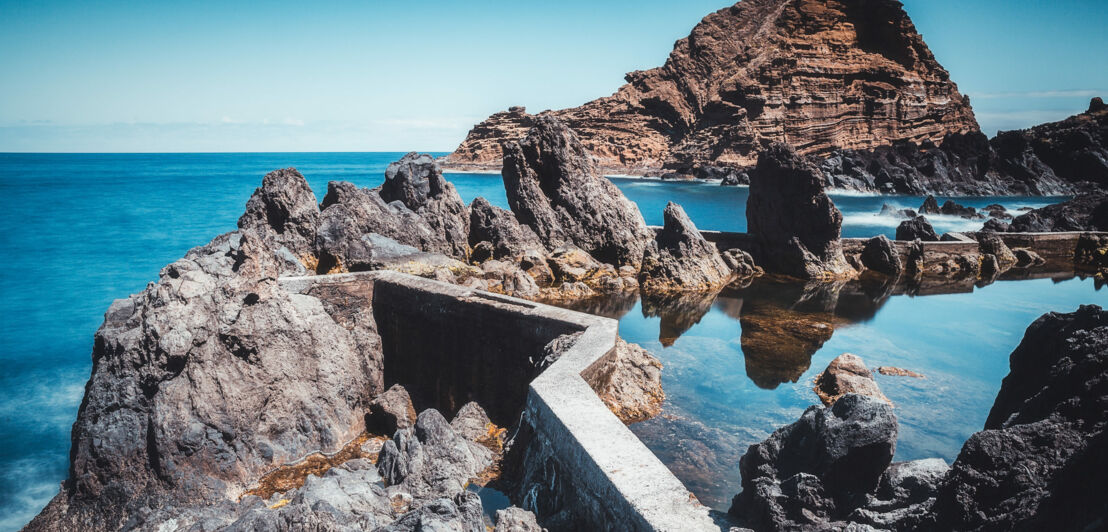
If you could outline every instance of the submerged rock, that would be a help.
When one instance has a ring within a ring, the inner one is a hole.
[[[818,170],[799,156],[788,145],[775,144],[760,156],[752,177],[746,212],[749,233],[753,240],[753,253],[755,261],[767,270],[805,279],[849,278],[857,273],[847,262],[842,250],[841,239],[842,215],[825,191],[825,180]]]
[[[919,240],[931,242],[939,241],[939,238],[929,221],[923,216],[916,216],[918,217],[900,223],[896,230],[896,240],[901,241],[908,241]]]
[[[656,293],[674,291],[711,291],[728,283],[734,276],[733,270],[721,256],[715,245],[705,240],[680,206],[670,201],[664,212],[664,227],[658,234],[653,245],[647,247],[639,275],[639,283],[644,291]]]
[[[653,238],[636,206],[609,181],[598,173],[593,160],[574,132],[561,122],[551,117],[539,117],[525,139],[506,143],[504,147],[504,181],[509,203],[518,220],[523,224],[531,227],[548,247],[577,246],[599,260],[616,266],[639,265],[646,247]]]
[[[816,376],[814,390],[824,404],[829,406],[848,393],[870,396],[891,403],[887,397],[883,394],[873,377],[872,373],[865,365],[862,359],[856,355],[844,353],[833,360],[823,372]]]

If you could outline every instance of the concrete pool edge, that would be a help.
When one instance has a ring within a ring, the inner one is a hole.
[[[374,271],[328,275],[279,278],[281,285],[290,292],[303,293],[320,284],[376,283],[380,282],[449,297],[471,312],[491,306],[539,319],[571,325],[581,332],[575,342],[553,363],[529,384],[524,409],[524,419],[534,432],[532,444],[541,447],[543,459],[553,462],[551,467],[543,467],[532,481],[545,492],[561,499],[588,500],[588,504],[568,505],[573,520],[626,530],[719,530],[708,511],[659,459],[604,404],[582,374],[614,351],[618,335],[618,321],[391,271]],[[536,509],[537,497],[524,497],[524,509]],[[559,470],[570,473],[556,475]]]

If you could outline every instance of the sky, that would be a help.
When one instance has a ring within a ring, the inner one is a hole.
[[[676,40],[685,36],[702,17],[729,4],[725,0],[455,1],[265,2],[133,2],[0,0],[0,152],[446,151],[453,150],[473,124],[512,105],[525,105],[531,112],[575,106],[616,91],[626,72],[662,65]],[[1085,110],[1092,95],[1108,95],[1108,4],[1103,0],[902,0],[933,52],[972,102],[983,130],[988,134],[1059,119]]]

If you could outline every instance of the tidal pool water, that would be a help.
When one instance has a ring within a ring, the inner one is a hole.
[[[320,200],[329,180],[344,180],[368,187],[380,184],[387,164],[400,158],[401,153],[266,153],[254,154],[0,154],[0,313],[0,442],[0,531],[20,529],[56,492],[68,469],[69,434],[90,370],[93,335],[111,301],[142,290],[164,266],[222,233],[233,230],[246,202],[267,171],[293,165],[302,171]],[[714,450],[700,455],[705,466],[733,472],[745,444],[794,419],[813,397],[803,382],[841,351],[853,350],[874,365],[902,359],[897,365],[932,373],[927,381],[880,383],[902,411],[900,457],[936,455],[950,458],[964,436],[980,426],[1007,366],[1005,357],[1028,323],[1044,310],[1070,311],[1080,303],[1108,302],[1088,281],[995,284],[972,296],[893,297],[874,315],[848,325],[836,322],[834,334],[814,356],[806,373],[773,389],[756,385],[741,347],[741,313],[733,308],[744,297],[730,295],[708,304],[709,312],[668,347],[660,345],[658,327],[666,319],[643,317],[642,304],[621,302],[621,326],[627,339],[644,344],[666,362],[667,416],[634,428],[677,471],[681,455],[660,445],[668,429],[676,445]],[[638,203],[648,223],[659,224],[666,201],[680,202],[701,229],[744,231],[746,189],[698,183],[678,183],[615,178],[613,182]],[[923,198],[832,195],[844,214],[846,236],[890,235],[899,221],[876,216],[883,202],[916,209]],[[497,175],[447,174],[467,202],[482,195],[498,206],[508,207],[501,179]],[[965,396],[962,410],[937,406],[934,414],[910,405],[925,404],[934,384],[943,383],[979,392]],[[711,502],[714,483],[729,486],[715,491],[727,498],[736,478],[731,473],[703,485],[681,473],[700,497]],[[957,200],[978,207],[998,201],[1011,208],[1049,204],[1057,199],[1027,198]],[[977,229],[982,222],[940,217],[934,220],[939,231]],[[737,454],[719,451],[713,440],[742,448]],[[860,347],[889,344],[898,349],[865,350]],[[981,336],[978,343],[955,341],[963,336]],[[670,323],[697,321],[688,313]],[[960,315],[954,324],[934,321]],[[965,414],[965,424],[948,419]],[[966,430],[947,431],[952,423]]]

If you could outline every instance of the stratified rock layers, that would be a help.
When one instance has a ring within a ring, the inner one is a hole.
[[[678,40],[664,67],[627,74],[626,83],[616,93],[572,109],[540,113],[560,118],[574,129],[602,167],[630,171],[669,168],[685,173],[708,174],[717,166],[752,166],[763,147],[773,141],[790,143],[803,154],[826,153],[835,148],[866,149],[896,141],[941,141],[947,134],[979,131],[969,104],[928,49],[899,2],[888,0],[746,0],[706,16],[685,39]],[[502,143],[520,139],[536,118],[516,106],[477,125],[447,161],[452,164],[500,165]]]

